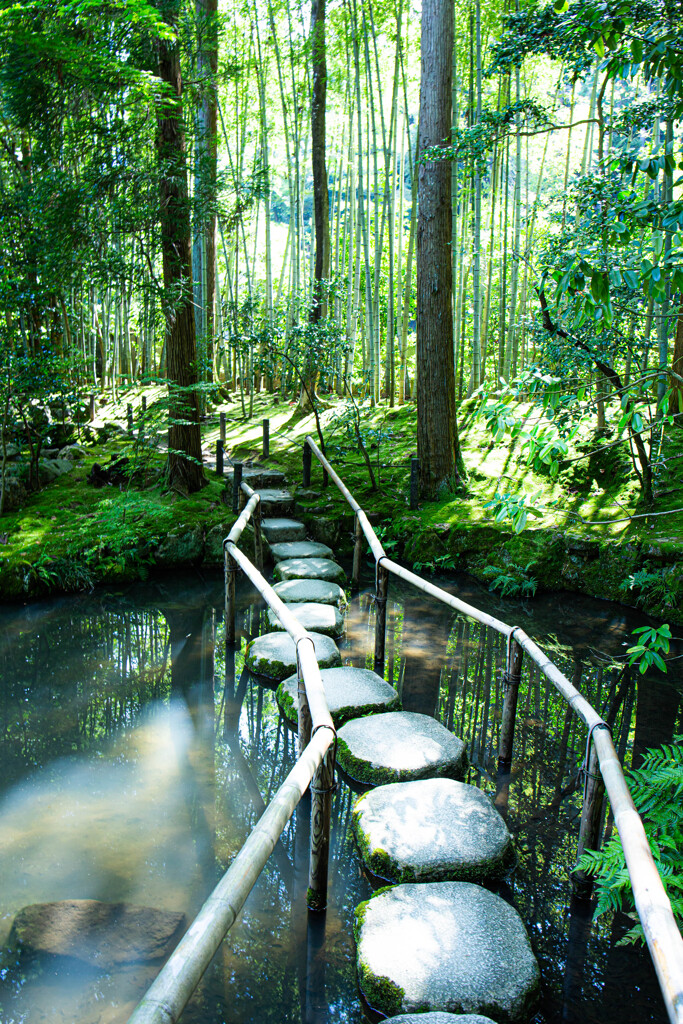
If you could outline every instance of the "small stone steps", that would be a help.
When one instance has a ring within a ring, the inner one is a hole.
[[[321,604],[340,605],[345,603],[346,598],[344,590],[337,584],[321,580],[298,579],[284,581],[274,584],[273,589],[283,602],[292,604],[310,602]]]
[[[512,839],[506,824],[487,796],[478,788],[450,779],[425,779],[381,786],[361,796],[354,805],[352,821],[354,834],[364,862],[373,874],[390,882],[420,882],[488,880],[502,876],[515,863]]]
[[[523,924],[517,912],[500,897],[481,887],[467,882],[435,882],[401,885],[379,892],[357,908],[355,927],[359,986],[370,1007],[385,1015],[438,1011],[460,1014],[491,1014],[499,1024],[527,1024],[538,998],[540,973]]]
[[[297,668],[295,643],[286,632],[271,632],[258,637],[247,646],[245,656],[246,667],[255,674],[274,681],[279,681],[291,675]],[[335,641],[328,636],[312,632],[316,657],[321,667],[341,666],[341,655]]]
[[[271,518],[262,520],[262,528],[265,538],[270,545],[286,542],[302,541],[306,540],[306,528],[304,524],[298,521],[288,518]]]
[[[294,505],[294,497],[287,489],[265,488],[254,488],[259,491],[261,510],[264,514],[278,513],[284,515],[293,511]]]
[[[286,484],[286,475],[281,471],[258,465],[244,466],[242,472],[242,480],[255,490],[263,488],[283,488]],[[231,483],[234,475],[234,467],[228,466],[225,471],[225,476]]]
[[[321,674],[327,703],[334,723],[338,726],[351,719],[364,715],[400,709],[400,701],[397,692],[379,676],[370,670],[350,667],[322,669]],[[277,691],[277,700],[283,714],[294,724],[297,720],[298,712],[297,675],[292,675],[281,683]]]
[[[274,578],[280,581],[298,579],[319,579],[340,584],[346,582],[346,574],[343,568],[330,559],[313,557],[311,558],[291,558],[278,562],[274,570]]]
[[[434,777],[463,778],[469,764],[464,743],[435,719],[427,715],[411,712],[387,713],[349,721],[338,733],[337,760],[344,772],[353,779],[364,784],[379,785]]]
[[[335,638],[342,637],[345,628],[344,619],[337,608],[331,604],[315,603],[296,603],[290,610],[307,631],[319,633]],[[284,629],[277,616],[272,610],[268,609],[266,617],[267,625],[270,630],[276,631]]]
[[[326,544],[305,540],[270,544],[270,548],[274,561],[278,563],[285,560],[314,558],[333,559],[333,551]]]

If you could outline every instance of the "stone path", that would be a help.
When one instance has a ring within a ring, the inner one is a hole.
[[[516,911],[500,897],[473,883],[499,877],[515,864],[514,848],[507,826],[485,793],[460,781],[469,767],[463,742],[430,716],[402,712],[396,690],[371,670],[342,666],[342,656],[333,638],[343,635],[346,575],[327,546],[307,541],[305,525],[290,517],[294,503],[282,477],[270,476],[259,467],[250,467],[244,478],[262,495],[263,531],[274,565],[275,590],[313,637],[329,708],[338,731],[337,763],[350,778],[373,788],[357,800],[353,812],[353,830],[362,860],[373,875],[398,884],[382,890],[356,909],[357,969],[360,989],[369,1006],[398,1024],[494,1024],[522,1024],[531,1018],[539,993],[539,970],[523,924]],[[268,632],[248,644],[245,663],[256,674],[279,682],[277,698],[282,714],[296,725],[298,705],[295,647],[270,609],[265,618]]]

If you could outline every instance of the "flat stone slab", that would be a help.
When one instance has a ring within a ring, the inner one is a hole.
[[[525,928],[517,912],[500,897],[470,882],[450,882],[400,885],[380,892],[356,909],[357,966],[360,989],[371,1007],[388,1016],[436,1011],[490,1016],[499,1024],[526,1024],[538,999],[540,974]]]
[[[287,518],[271,518],[262,520],[262,527],[263,533],[267,541],[271,544],[294,541],[302,541],[306,539],[306,528],[304,524],[293,519]]]
[[[340,766],[350,777],[364,784],[376,785],[434,777],[463,778],[467,769],[468,761],[464,743],[433,718],[427,715],[409,712],[380,714],[348,722],[338,733],[337,759]]]
[[[383,1024],[496,1024],[490,1018],[475,1014],[459,1015],[441,1012],[431,1012],[433,1013],[407,1014],[384,1019]]]
[[[280,487],[286,483],[286,475],[281,471],[257,465],[252,466],[244,466],[242,472],[242,480],[246,482],[254,489],[264,488]],[[225,470],[225,477],[232,480],[234,473],[233,467],[228,465]]]
[[[29,956],[44,954],[70,957],[106,969],[122,964],[160,961],[169,955],[181,937],[185,924],[185,914],[122,903],[111,904],[93,900],[70,900],[51,903],[36,904],[23,908],[15,917],[9,937],[9,944],[18,948],[20,954]]]
[[[293,495],[287,489],[265,488],[257,488],[260,498],[261,509],[263,513],[278,512],[287,512],[292,510],[294,502]]]
[[[301,579],[303,580],[287,580],[274,584],[273,589],[284,603],[298,603],[311,602],[322,604],[338,605],[346,603],[346,596],[344,591],[338,584],[321,580]]]
[[[400,700],[396,691],[378,675],[371,670],[349,667],[324,669],[321,673],[326,699],[331,715],[336,726],[359,716],[400,709]],[[297,676],[293,675],[281,683],[277,691],[277,701],[284,715],[293,723],[297,721],[298,711]]]
[[[285,560],[300,558],[306,559],[311,558],[333,559],[333,550],[324,544],[312,541],[305,540],[299,541],[270,544],[271,553],[276,563]]]
[[[311,631],[333,637],[340,637],[343,633],[345,628],[344,619],[336,607],[328,604],[308,603],[298,603],[289,609],[307,631]],[[280,630],[284,628],[273,610],[269,608],[267,612],[267,625],[270,630]]]
[[[288,634],[281,632],[266,633],[255,639],[246,647],[245,664],[254,674],[278,681],[284,679],[297,669],[295,643]],[[341,665],[341,655],[334,640],[318,633],[311,633],[314,643],[315,654],[321,668]],[[296,675],[294,675],[295,687],[296,692]]]
[[[292,558],[281,561],[275,566],[273,575],[276,580],[309,579],[318,579],[343,584],[346,580],[346,574],[343,568],[329,558],[313,557],[309,558]]]
[[[508,828],[486,794],[475,787],[450,779],[436,778],[381,786],[361,796],[354,805],[352,825],[364,862],[375,875],[393,882],[433,882],[445,880],[484,880],[499,877],[514,863],[514,849]]]

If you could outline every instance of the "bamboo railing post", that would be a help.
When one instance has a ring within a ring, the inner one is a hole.
[[[297,671],[298,683],[297,687],[298,703],[298,738],[299,756],[303,752],[310,742],[311,736],[312,723],[308,697],[306,691],[304,678],[298,651],[298,643],[297,645]]]
[[[382,560],[379,558],[376,569],[376,587],[375,600],[376,612],[375,635],[374,670],[379,676],[384,676],[385,656],[386,617],[389,571],[381,564]]]
[[[513,629],[508,638],[507,661],[504,679],[504,690],[505,694],[501,725],[498,762],[498,768],[503,771],[511,769],[516,713],[519,688],[521,677],[523,650],[519,643],[515,638]]]
[[[261,503],[259,499],[253,514],[254,534],[254,545],[255,563],[258,570],[262,572],[264,563],[263,552],[262,521]]]
[[[583,767],[584,779],[584,794],[577,852],[577,861],[587,849],[599,850],[601,843],[605,785],[600,770],[598,754],[591,737],[596,728],[609,728],[606,723],[597,723],[589,732],[585,762]],[[572,885],[575,895],[585,899],[591,895],[594,882],[592,876],[577,868],[572,873]]]
[[[221,477],[224,475],[224,443],[222,440],[218,439],[216,443],[216,474]]]
[[[240,509],[240,500],[243,466],[241,462],[235,462],[233,468],[233,483],[232,506],[233,513],[237,514]]]
[[[269,419],[265,418],[263,420],[263,438],[262,451],[264,460],[269,457],[270,434],[269,431]]]
[[[362,525],[357,514],[355,516],[355,536],[351,582],[352,589],[358,589],[360,581],[363,535]]]
[[[309,879],[307,894],[307,906],[311,911],[324,911],[327,906],[328,874],[331,812],[333,793],[336,787],[334,781],[335,757],[334,744],[328,751],[315,774],[310,788],[312,796],[310,842]]]
[[[224,546],[225,588],[225,611],[226,633],[226,644],[235,644],[236,632],[235,624],[236,616],[236,579],[238,567],[236,563],[228,551]]]
[[[308,444],[304,441],[303,452],[303,466],[302,483],[304,487],[310,487],[311,479],[311,473],[312,453]]]
[[[226,416],[225,412],[220,412],[219,416],[220,430],[220,439],[224,446],[225,445],[226,437]]]
[[[88,398],[88,417],[90,423],[95,419],[95,394],[90,394]]]

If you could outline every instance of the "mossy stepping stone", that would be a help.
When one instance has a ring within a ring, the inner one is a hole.
[[[371,670],[348,667],[341,668],[327,668],[321,672],[327,703],[334,722],[336,726],[358,716],[400,709],[400,700],[395,690],[378,675]],[[297,722],[298,710],[297,676],[293,675],[282,682],[277,691],[277,701],[284,715],[292,722]]]
[[[302,540],[304,541],[298,541],[278,543],[271,544],[270,550],[275,561],[278,562],[289,559],[302,558],[304,559],[313,558],[332,559],[333,555],[333,550],[324,544],[312,541]]]
[[[444,1012],[490,1016],[500,1024],[521,1024],[528,1021],[538,998],[540,974],[525,928],[517,912],[500,897],[475,884],[452,881],[422,884],[404,884],[380,892],[357,908],[355,928],[359,985],[370,1007],[386,1015]]]
[[[491,1018],[476,1014],[459,1015],[441,1012],[433,1012],[431,1013],[409,1014],[386,1018],[382,1024],[496,1024]]]
[[[450,779],[427,779],[381,786],[361,796],[354,805],[352,825],[363,860],[373,874],[394,882],[432,882],[446,880],[481,880],[500,877],[514,862],[514,849],[508,828],[488,797],[478,788]]]
[[[379,714],[349,722],[340,731],[338,737],[337,760],[343,770],[352,778],[365,784],[377,785],[433,777],[462,778],[466,772],[468,761],[464,743],[433,718],[427,715],[410,712]]]
[[[299,603],[289,609],[307,631],[319,633],[337,638],[344,633],[344,620],[338,609],[332,605],[313,603]],[[268,609],[267,616],[267,625],[270,630],[280,630],[284,628],[273,609]]]
[[[284,513],[292,510],[294,503],[293,495],[287,489],[270,488],[258,489],[260,500],[261,510],[266,513],[279,511]]]
[[[271,544],[294,541],[302,541],[306,539],[306,528],[303,523],[289,518],[271,518],[262,520],[262,530],[267,541]]]
[[[346,602],[346,596],[344,591],[338,584],[320,580],[288,580],[275,584],[273,589],[284,603],[298,603],[311,602],[322,604],[338,605]]]
[[[296,652],[295,643],[288,634],[281,632],[272,632],[256,638],[246,647],[245,664],[253,673],[274,680],[282,680],[296,670]],[[311,633],[314,643],[316,657],[320,667],[341,666],[341,656],[337,645],[330,637],[315,633]]]
[[[321,557],[297,558],[288,559],[278,562],[274,569],[274,578],[279,581],[298,579],[316,579],[343,584],[346,579],[346,574],[342,567],[330,559]]]

